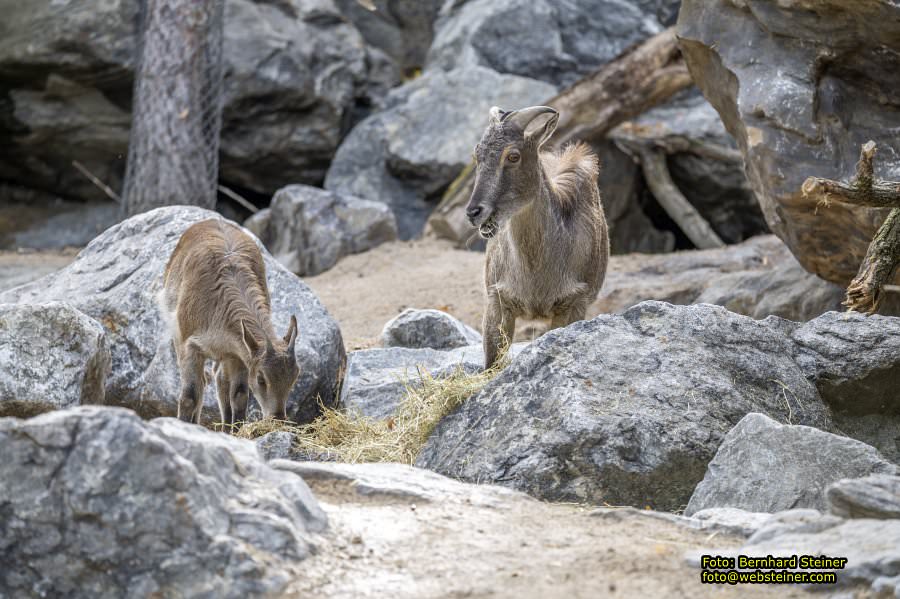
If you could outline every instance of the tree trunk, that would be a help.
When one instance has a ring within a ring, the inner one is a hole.
[[[218,173],[218,156],[222,98],[221,88],[222,72],[223,0],[142,0],[142,43],[135,75],[130,142],[123,197],[124,214],[129,216],[165,205],[186,204],[215,208]]]

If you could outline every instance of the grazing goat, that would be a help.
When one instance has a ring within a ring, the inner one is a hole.
[[[475,150],[476,167],[474,189],[466,211],[470,221],[488,241],[485,266],[486,303],[483,322],[485,368],[494,365],[503,344],[512,340],[516,317],[549,318],[553,329],[584,318],[587,306],[596,298],[605,276],[609,255],[608,230],[597,186],[598,158],[585,144],[570,145],[560,153],[539,151],[555,130],[559,114],[553,107],[536,106],[506,113],[495,106],[490,110],[490,122]],[[536,119],[542,115],[550,115],[542,124]]]
[[[192,225],[182,235],[166,267],[160,306],[169,323],[181,374],[182,389],[178,402],[178,415],[180,419],[199,423],[204,389],[207,383],[205,362],[208,358],[217,362],[214,371],[222,423],[236,425],[245,419],[250,389],[260,405],[264,416],[285,419],[288,396],[300,373],[294,352],[297,329],[296,317],[292,316],[288,331],[283,339],[277,337],[271,323],[270,300],[263,257],[256,243],[237,226],[217,219],[210,219]]]

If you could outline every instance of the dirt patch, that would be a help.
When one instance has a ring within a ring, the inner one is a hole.
[[[740,545],[741,538],[695,530],[631,510],[605,510],[602,514],[592,508],[571,505],[549,504],[525,498],[504,499],[492,505],[480,502],[452,501],[428,502],[403,499],[367,501],[331,481],[309,481],[329,516],[330,528],[317,555],[303,563],[303,575],[285,595],[291,597],[383,597],[427,599],[470,597],[507,597],[521,599],[559,597],[573,598],[620,597],[804,597],[811,594],[801,588],[782,585],[709,586],[701,584],[699,570],[685,563],[685,553],[713,545],[717,548]]]

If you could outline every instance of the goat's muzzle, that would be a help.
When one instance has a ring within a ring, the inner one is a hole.
[[[479,232],[481,236],[485,239],[489,239],[495,236],[499,228],[499,227],[493,215],[490,215],[479,227]]]

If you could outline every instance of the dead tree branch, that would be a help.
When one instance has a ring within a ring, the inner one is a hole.
[[[850,310],[871,314],[878,310],[884,288],[891,281],[900,261],[900,182],[876,181],[874,174],[874,157],[877,147],[872,140],[862,146],[854,177],[847,183],[810,176],[801,187],[804,197],[820,197],[819,203],[826,206],[832,201],[867,207],[882,208],[888,207],[893,208],[879,228],[870,244],[856,276],[847,289],[844,305]]]

